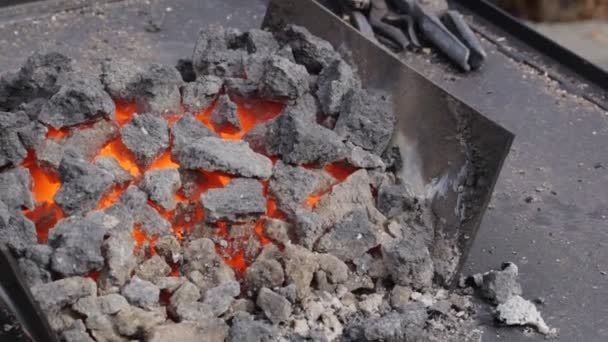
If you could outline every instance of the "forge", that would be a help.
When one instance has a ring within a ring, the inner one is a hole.
[[[47,320],[50,333],[65,341],[194,340],[217,341],[359,341],[474,340],[473,305],[466,291],[449,293],[470,247],[512,136],[465,104],[403,66],[397,59],[332,16],[313,30],[332,33],[322,39],[306,29],[317,15],[331,16],[318,5],[271,2],[263,29],[244,31],[213,25],[201,30],[192,55],[176,67],[114,58],[105,60],[98,75],[79,69],[73,59],[56,52],[34,54],[15,72],[4,74],[0,82],[1,166],[0,241],[7,246],[31,295]],[[307,15],[294,16],[299,9]]]

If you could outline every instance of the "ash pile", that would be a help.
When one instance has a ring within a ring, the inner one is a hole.
[[[450,293],[434,282],[434,262],[429,251],[433,242],[433,218],[425,200],[412,195],[399,172],[402,165],[398,149],[389,146],[396,120],[388,98],[364,89],[351,65],[328,43],[293,25],[275,34],[260,30],[241,32],[211,26],[201,32],[192,59],[180,61],[179,66],[141,65],[126,60],[107,60],[98,76],[83,73],[71,59],[58,53],[37,54],[29,58],[19,71],[3,75],[0,81],[0,185],[0,241],[11,248],[33,295],[62,341],[466,341],[480,338],[474,324],[470,287]]]

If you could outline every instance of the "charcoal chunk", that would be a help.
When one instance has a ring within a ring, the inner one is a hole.
[[[270,58],[268,55],[260,54],[252,54],[245,57],[243,66],[244,68],[245,79],[251,82],[257,86],[260,82],[266,71],[266,60]]]
[[[221,78],[211,75],[199,76],[195,81],[182,86],[182,101],[185,108],[188,111],[197,113],[204,110],[210,106],[222,88],[223,82]]]
[[[174,156],[176,156],[175,152],[183,147],[183,146],[191,144],[205,137],[217,137],[217,135],[206,126],[199,121],[190,113],[185,113],[171,128],[171,132],[173,148],[172,151]]]
[[[22,162],[27,155],[27,150],[23,145],[21,141],[17,132],[11,129],[3,129],[0,133],[0,167],[11,166],[15,166]]]
[[[20,258],[17,263],[21,274],[27,285],[31,287],[36,285],[50,282],[52,280],[50,272],[44,268],[40,266],[33,261],[29,259],[25,258]]]
[[[239,283],[235,281],[231,281],[216,287],[207,290],[203,303],[208,305],[215,316],[219,316],[226,312],[234,300],[240,293],[240,287]]]
[[[263,195],[262,190],[262,184],[258,181],[250,179],[243,179],[239,178],[233,180],[223,188],[209,190],[200,196],[205,213],[205,219],[211,222],[222,220],[237,221],[256,217],[266,213],[266,199]]]
[[[22,214],[20,210],[15,210],[11,211],[4,203],[0,201],[0,243],[4,244],[10,248],[17,255],[21,255],[27,247],[35,245],[37,241],[36,229],[34,224]]]
[[[229,31],[220,26],[212,25],[200,31],[199,35],[192,58],[194,70],[197,76],[206,75],[214,75],[220,77],[241,77],[243,72],[242,60],[247,51],[229,49],[230,42],[230,38],[238,35],[239,32]]]
[[[4,203],[10,210],[24,208],[33,209],[35,204],[33,196],[31,192],[32,182],[29,170],[22,167],[15,167],[0,173],[0,194],[0,201]]]
[[[429,250],[423,240],[415,236],[406,236],[404,238],[388,243],[382,245],[382,251],[386,266],[392,280],[398,285],[411,287],[415,289],[424,289],[432,285],[434,270],[433,264]]]
[[[320,252],[332,254],[345,261],[351,261],[362,255],[372,248],[378,245],[378,243],[374,229],[369,220],[367,213],[362,209],[354,210],[344,216],[328,233],[321,237],[316,248]]]
[[[248,144],[242,141],[231,140],[227,140],[211,137],[206,137],[197,142],[183,147],[177,154],[177,158],[181,166],[187,169],[192,169],[214,171],[219,171],[235,175],[246,177],[253,177],[266,179],[271,175],[272,169],[272,164],[271,160],[264,156],[256,153],[249,148]]]
[[[158,287],[149,281],[143,280],[136,276],[135,276],[121,289],[121,294],[133,305],[146,309],[150,309],[158,305],[159,301],[160,291]]]
[[[69,305],[72,305],[82,298],[96,295],[97,287],[94,281],[90,278],[76,277],[71,277],[59,280],[48,283],[35,286],[31,288],[31,292],[34,298],[38,303],[43,311],[48,312],[52,310],[57,310]]]
[[[164,308],[159,308],[149,311],[134,306],[130,306],[119,311],[116,315],[112,316],[112,321],[115,328],[120,335],[132,337],[142,336],[156,326],[165,322],[166,318],[166,313]]]
[[[64,156],[59,167],[59,175],[62,185],[54,197],[55,202],[68,214],[72,214],[83,213],[94,208],[103,195],[111,186],[113,182],[113,176],[107,172],[91,164],[75,153],[69,151],[64,154]]]
[[[242,128],[240,120],[237,114],[237,105],[232,101],[228,95],[221,95],[218,99],[217,103],[214,109],[211,114],[210,119],[214,127],[218,130],[230,129],[233,130],[239,130]]]
[[[184,303],[176,308],[176,315],[179,321],[204,321],[211,318],[215,317],[210,306],[204,303],[200,302],[191,302],[189,303]]]
[[[280,47],[278,42],[270,32],[258,29],[251,29],[236,37],[229,42],[231,49],[242,49],[246,50],[251,54],[256,53],[270,55],[277,51]]]
[[[76,320],[70,328],[62,332],[61,337],[62,341],[69,342],[95,342],[88,333],[84,324],[81,320]]]
[[[41,98],[48,99],[59,90],[63,75],[74,70],[74,64],[71,59],[57,52],[51,52],[47,53],[37,53],[29,57],[17,73],[12,74],[8,73],[4,75],[0,79],[0,109],[9,110],[16,109],[20,104],[30,102],[37,98]]]
[[[279,332],[276,327],[262,321],[254,320],[252,316],[238,315],[233,321],[228,334],[226,341],[231,342],[267,342],[274,341],[279,337]]]
[[[64,84],[59,90],[41,109],[39,117],[40,121],[57,129],[76,125],[96,121],[102,118],[114,118],[115,110],[115,105],[108,93],[105,92],[101,83],[98,79],[82,75],[76,75]]]
[[[47,139],[41,143],[36,152],[36,156],[39,164],[53,169],[57,169],[63,158],[66,150],[69,149],[76,152],[87,160],[92,160],[107,143],[118,136],[118,128],[112,123],[104,120],[95,123],[90,127],[82,129],[77,127],[71,129],[67,137]]]
[[[312,122],[316,122],[317,118],[317,114],[319,111],[319,107],[316,100],[314,96],[308,93],[306,93],[301,96],[292,104],[287,104],[282,111],[281,115],[287,115],[301,119],[305,121]]]
[[[290,235],[291,225],[287,222],[277,219],[269,218],[263,223],[264,235],[270,239],[276,242],[284,244],[290,241]]]
[[[139,225],[140,229],[149,236],[162,236],[170,233],[170,224],[154,209],[147,203],[148,199],[147,194],[138,188],[137,186],[131,185],[125,191],[121,197],[121,201],[129,210],[134,220],[135,224]]]
[[[296,233],[299,239],[299,244],[309,249],[312,249],[317,240],[322,236],[325,231],[324,220],[320,216],[313,212],[301,209],[295,212],[295,221]]]
[[[262,98],[283,103],[293,101],[304,94],[309,88],[309,76],[305,68],[300,65],[293,63],[287,59],[278,56],[274,56],[264,60],[264,73],[260,80],[259,89],[259,93]]]
[[[389,146],[382,154],[382,159],[386,166],[386,171],[388,172],[399,173],[402,169],[403,165],[403,161],[400,150],[398,146]]]
[[[178,114],[181,109],[181,100],[180,87],[183,82],[180,74],[175,68],[152,63],[144,72],[140,74],[140,79],[137,85],[137,96],[135,100],[136,110],[140,113],[150,113],[156,115]]]
[[[73,310],[88,317],[100,314],[105,315],[112,315],[129,306],[129,304],[124,297],[115,293],[114,293],[98,297],[92,296],[79,299],[72,307]]]
[[[37,149],[42,143],[45,139],[48,131],[48,129],[45,125],[38,121],[33,121],[25,125],[16,129],[16,131],[23,145],[27,149]]]
[[[163,278],[169,274],[171,270],[171,268],[162,257],[158,255],[155,255],[140,264],[135,274],[138,278],[155,283],[161,278]]]
[[[200,290],[192,282],[186,281],[175,291],[170,298],[170,305],[169,310],[175,311],[181,307],[187,304],[191,303],[196,302],[200,299],[201,295]]]
[[[223,262],[221,258],[216,254],[215,245],[212,240],[205,238],[193,240],[186,245],[184,251],[184,264],[181,271],[188,273],[195,270],[203,272],[209,272],[210,269]]]
[[[407,210],[413,210],[417,204],[417,200],[406,186],[402,184],[382,184],[378,191],[378,202],[377,207],[388,219],[396,216]]]
[[[271,259],[261,259],[256,261],[247,268],[245,275],[245,281],[249,289],[253,291],[257,291],[263,287],[274,288],[283,284],[284,278],[284,274],[282,266],[277,260]]]
[[[159,169],[147,171],[144,174],[144,178],[140,186],[143,191],[147,193],[151,201],[152,201],[159,205],[166,210],[172,210],[176,208],[176,204],[175,195],[177,191],[181,186],[180,174],[177,169],[169,168],[164,169]]]
[[[101,66],[101,71],[100,78],[106,90],[112,98],[125,101],[132,101],[138,96],[136,87],[144,70],[140,65],[131,60],[123,59],[111,59],[103,62]]]
[[[216,318],[211,318],[207,320],[196,322],[191,322],[171,323],[157,326],[152,328],[148,333],[148,337],[145,341],[152,342],[179,341],[189,342],[194,341],[222,342],[225,340],[229,327],[223,320]]]
[[[104,264],[104,259],[102,255],[101,248],[104,236],[107,232],[107,228],[99,224],[94,215],[90,214],[85,217],[74,216],[60,220],[56,225],[49,233],[49,245],[53,247],[54,251],[51,260],[51,268],[56,272],[64,276],[83,275],[89,272],[100,270]]]
[[[264,154],[281,156],[283,161],[290,164],[316,164],[323,165],[346,158],[346,150],[340,138],[332,131],[322,126],[291,115],[280,115],[278,118],[257,126],[243,136],[243,140],[247,141],[254,150]]]
[[[347,142],[347,147],[350,151],[347,160],[349,164],[357,168],[373,169],[384,170],[386,166],[385,165],[381,157],[358,146],[355,146]]]
[[[133,176],[121,166],[115,158],[111,156],[104,156],[95,159],[94,165],[112,175],[115,183],[121,185],[128,183],[133,179]]]
[[[165,150],[169,147],[169,136],[167,123],[163,118],[155,116],[152,114],[135,114],[132,120],[121,128],[122,141],[129,150],[133,152],[139,164],[143,166],[147,166],[151,163]]]
[[[292,166],[280,161],[273,167],[273,174],[270,179],[268,189],[272,197],[276,200],[277,206],[282,211],[286,213],[294,213],[317,188],[317,184],[319,180],[319,174],[305,168],[298,166]]]
[[[342,60],[335,60],[328,66],[323,69],[317,80],[317,84],[316,95],[319,100],[320,106],[324,114],[329,115],[337,115],[340,111],[344,97],[354,88],[359,86],[359,82],[356,77],[352,69],[347,63]]]
[[[263,311],[266,316],[271,321],[276,324],[286,321],[291,316],[292,310],[291,303],[287,299],[280,295],[267,288],[262,288],[259,292],[256,302],[257,304]]]
[[[323,68],[327,66],[336,59],[340,58],[339,54],[335,51],[330,43],[313,35],[304,27],[294,25],[290,25],[281,32],[276,33],[277,37],[282,43],[289,44],[292,48],[295,59],[298,64],[304,65],[311,74],[319,74]]]
[[[340,115],[337,121],[334,129],[337,134],[344,139],[366,150],[379,155],[386,149],[393,133],[396,121],[396,118],[388,100],[384,96],[370,93],[360,90],[355,90],[348,93],[344,98],[343,103],[340,109]]]
[[[367,319],[350,325],[345,332],[345,337],[351,340],[362,341],[397,341],[410,342],[424,340],[422,329],[428,316],[426,310],[423,306],[411,304],[404,308],[402,312],[392,312],[380,317]]]
[[[314,273],[319,269],[318,261],[314,253],[301,246],[290,244],[285,246],[283,254],[283,259],[286,281],[287,284],[295,284],[296,286],[298,299],[302,299],[310,293],[310,287]]]

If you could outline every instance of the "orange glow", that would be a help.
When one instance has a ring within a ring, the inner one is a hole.
[[[158,169],[171,168],[178,169],[180,165],[171,160],[171,152],[168,150],[162,153],[150,166],[149,166],[147,170],[153,170]]]
[[[36,202],[45,202],[54,203],[54,196],[61,186],[61,184],[58,176],[38,166],[36,162],[35,153],[31,150],[22,164],[24,167],[28,168],[33,179],[32,186],[32,191]]]
[[[179,277],[180,275],[180,273],[179,264],[171,264],[171,271],[169,275],[171,277]]]
[[[49,125],[46,137],[47,139],[50,138],[62,138],[66,136],[69,133],[69,129],[67,128],[56,129],[50,126]]]
[[[274,118],[280,114],[283,108],[282,104],[267,101],[257,100],[246,103],[238,99],[233,99],[237,106],[237,114],[240,120],[242,128],[241,130],[236,132],[232,129],[217,130],[212,124],[210,120],[210,116],[215,106],[215,102],[202,112],[196,114],[197,119],[219,135],[222,139],[236,140],[241,139],[241,137],[256,125]]]
[[[126,187],[118,185],[115,185],[111,190],[105,193],[99,201],[96,207],[97,210],[103,209],[107,208],[118,201],[123,192],[126,188]]]
[[[340,162],[336,162],[328,165],[323,168],[340,182],[344,181],[350,175],[358,169],[348,164]]]
[[[267,198],[267,216],[272,218],[281,219],[285,219],[285,214],[279,210],[276,206],[276,204],[275,200],[271,198]]]
[[[310,208],[314,208],[322,196],[321,194],[316,194],[318,195],[312,195],[308,197],[306,201],[306,205],[310,207]]]
[[[119,128],[130,121],[135,113],[136,107],[134,102],[129,102],[115,101],[116,110],[115,113],[116,118]]]
[[[234,269],[237,273],[242,275],[246,269],[247,268],[247,264],[245,258],[245,254],[244,250],[240,249],[237,253],[230,257],[224,259],[225,264],[226,264]]]
[[[61,208],[55,203],[44,202],[31,211],[25,211],[25,216],[34,223],[36,228],[38,241],[40,243],[46,243],[48,240],[48,231],[53,228],[60,219],[64,217],[64,214]]]
[[[97,281],[98,277],[99,279],[100,272],[98,271],[91,271],[85,276],[87,277],[93,280],[93,281]]]
[[[265,220],[261,219],[256,221],[255,232],[259,239],[262,246],[265,246],[272,242],[269,238],[265,236],[263,226],[265,222]]]
[[[119,137],[112,141],[102,148],[98,156],[99,157],[106,156],[110,156],[114,157],[121,167],[129,172],[132,176],[138,178],[141,172],[132,153],[128,150]]]
[[[152,255],[156,255],[155,247],[155,243],[158,237],[151,238],[144,232],[140,229],[140,226],[135,226],[133,229],[133,237],[136,242],[136,247],[134,251],[134,254],[138,255],[145,242],[148,242],[150,247],[150,254]]]

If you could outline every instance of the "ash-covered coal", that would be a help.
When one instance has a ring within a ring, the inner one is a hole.
[[[212,27],[202,30],[190,62],[179,63],[178,68],[120,60],[106,60],[98,77],[83,74],[71,59],[58,53],[32,55],[18,72],[3,75],[0,84],[0,242],[8,245],[52,328],[64,341],[448,341],[477,341],[473,307],[466,289],[450,293],[433,281],[435,269],[429,248],[435,235],[427,201],[412,194],[399,172],[403,163],[398,147],[388,147],[397,121],[389,99],[364,88],[354,69],[329,43],[293,25],[275,33],[259,30],[246,31]],[[508,324],[532,324],[547,332],[536,310],[523,300],[511,267],[478,278],[481,291],[497,305],[498,318]]]

